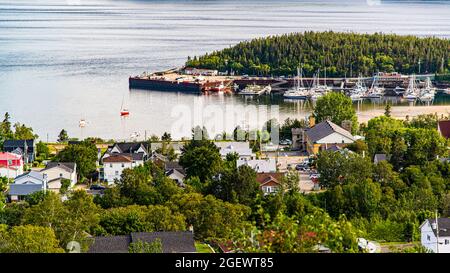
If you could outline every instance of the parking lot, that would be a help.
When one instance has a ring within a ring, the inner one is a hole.
[[[293,155],[280,153],[278,157],[278,168],[280,172],[287,172],[290,168],[291,170],[295,170],[296,165],[302,163],[303,161],[308,159],[308,157],[303,155]],[[312,180],[310,179],[309,174],[308,172],[304,171],[298,171],[300,177],[299,186],[301,192],[303,192],[307,193],[313,191],[314,184]]]

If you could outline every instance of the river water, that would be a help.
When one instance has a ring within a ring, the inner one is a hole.
[[[242,107],[249,105],[244,111],[251,112],[257,110],[259,114],[256,123],[261,124],[266,117],[264,113],[274,113],[281,118],[306,116],[310,106],[282,101],[277,96],[248,100],[235,96],[204,96],[136,90],[128,90],[128,76],[182,65],[187,57],[201,54],[233,45],[242,40],[269,35],[310,30],[326,30],[364,32],[381,32],[450,38],[450,1],[320,0],[316,1],[252,0],[177,0],[155,1],[91,0],[0,0],[0,113],[9,112],[15,121],[19,121],[33,127],[42,140],[55,140],[62,127],[73,137],[97,136],[104,138],[128,139],[135,131],[141,138],[146,135],[172,132],[175,137],[189,135],[191,125],[199,123],[197,117],[203,115],[206,127],[212,127],[211,132],[219,132],[240,123]],[[126,120],[118,116],[123,102],[132,114]],[[79,128],[79,119],[86,119],[87,125],[84,129]],[[435,104],[447,104],[449,99],[441,98]],[[370,111],[373,107],[359,107],[360,111]],[[213,113],[216,118],[208,119]]]

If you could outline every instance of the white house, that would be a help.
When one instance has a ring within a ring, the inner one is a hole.
[[[272,173],[276,172],[276,161],[273,157],[269,159],[250,159],[252,160],[241,159],[237,160],[237,166],[238,168],[243,165],[247,165],[254,169],[257,173]]]
[[[45,169],[41,170],[41,174],[42,173],[47,176],[48,185],[48,189],[59,192],[61,188],[62,183],[62,179],[66,179],[70,180],[71,184],[70,183],[70,188],[74,186],[77,182],[76,163],[64,162],[48,162]]]
[[[239,155],[239,159],[242,160],[250,160],[256,157],[255,156],[255,155],[250,147],[250,143],[248,142],[214,142],[215,145],[220,149],[219,151],[220,153],[222,158],[225,159],[227,155],[232,153],[236,153]]]
[[[15,178],[14,183],[9,186],[8,194],[12,201],[17,201],[22,200],[26,196],[31,194],[35,192],[41,191],[47,188],[47,178],[43,173],[34,171],[30,171],[19,176]]]
[[[450,218],[439,218],[436,226],[436,219],[426,219],[424,223],[420,226],[421,234],[421,243],[423,247],[434,253],[450,253]],[[436,239],[439,234],[439,241]],[[436,230],[439,229],[439,232]]]
[[[109,185],[113,184],[115,180],[120,178],[124,169],[129,168],[133,168],[144,164],[144,153],[137,153],[129,154],[119,153],[117,154],[111,154],[107,157],[103,159],[103,173],[104,171],[103,177],[104,181],[108,182]]]

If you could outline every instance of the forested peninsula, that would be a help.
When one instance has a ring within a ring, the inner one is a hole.
[[[361,74],[365,76],[370,76],[378,71],[389,72],[397,71],[404,74],[421,73],[448,73],[450,69],[450,40],[433,37],[400,36],[400,35],[379,33],[371,34],[341,33],[330,31],[326,32],[313,32],[295,33],[254,39],[249,41],[245,41],[225,49],[200,56],[188,57],[186,66],[232,72],[238,74],[284,76],[296,74],[297,67],[302,66],[304,75],[311,76],[319,69],[331,77],[357,76]]]

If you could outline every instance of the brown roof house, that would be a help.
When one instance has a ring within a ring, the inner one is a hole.
[[[256,179],[259,183],[260,185],[260,189],[263,191],[264,195],[270,194],[274,193],[278,191],[281,185],[281,181],[284,174],[282,173],[277,173],[271,172],[273,173],[258,173]]]
[[[133,168],[137,166],[143,165],[145,160],[145,155],[142,153],[113,153],[103,158],[103,180],[109,183],[109,185],[113,184],[115,180],[119,180],[124,169],[129,168]]]

